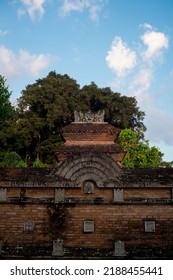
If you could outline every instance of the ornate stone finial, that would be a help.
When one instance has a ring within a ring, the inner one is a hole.
[[[54,240],[53,243],[53,251],[52,255],[55,256],[63,256],[64,254],[63,244],[63,240],[61,239],[56,239],[58,240]]]
[[[126,252],[124,246],[124,242],[120,240],[116,242],[115,243],[114,252],[114,256],[121,257],[122,257],[126,256]]]
[[[75,123],[96,123],[94,122],[99,123],[97,122],[102,123],[104,122],[104,111],[93,112],[89,111],[84,113],[83,112],[79,112],[75,111],[74,113],[75,119]]]

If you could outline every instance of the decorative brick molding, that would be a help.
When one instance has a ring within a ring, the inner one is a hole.
[[[81,155],[72,156],[70,157],[61,164],[57,170],[56,174],[65,178],[71,180],[76,183],[75,184],[76,186],[81,187],[85,181],[90,180],[95,182],[97,187],[103,187],[106,182],[109,182],[112,178],[112,180],[116,180],[117,176],[121,173],[121,171],[115,161],[111,158],[104,154],[102,154],[88,153],[88,154],[80,156]]]

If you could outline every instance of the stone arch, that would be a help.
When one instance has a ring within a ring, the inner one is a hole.
[[[120,169],[115,161],[107,155],[103,154],[87,153],[88,154],[78,155],[73,155],[71,156],[63,162],[61,164],[57,170],[57,175],[59,175],[67,179],[74,181],[77,187],[81,185],[84,181],[89,180],[93,180],[96,184],[99,187],[103,187],[105,182],[109,180],[115,180],[120,171]]]

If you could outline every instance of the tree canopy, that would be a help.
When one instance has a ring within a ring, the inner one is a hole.
[[[11,91],[10,93],[8,86],[6,86],[6,81],[4,77],[0,75],[0,128],[4,122],[12,113],[12,106],[10,102]]]
[[[144,112],[139,110],[135,97],[120,96],[122,94],[113,91],[109,88],[99,88],[93,81],[90,85],[86,85],[81,88],[75,80],[67,75],[58,74],[54,71],[52,71],[46,77],[39,79],[33,84],[29,85],[22,91],[21,96],[18,100],[18,106],[11,120],[4,125],[1,141],[3,143],[4,149],[11,151],[15,150],[20,156],[31,164],[38,158],[45,163],[50,164],[54,163],[54,151],[62,142],[60,134],[60,129],[74,120],[74,111],[86,111],[90,110],[94,111],[103,110],[105,111],[105,121],[106,121],[120,128],[129,128],[138,130],[141,127],[145,128],[143,124]]]
[[[121,131],[118,139],[120,144],[126,153],[124,158],[121,164],[125,167],[134,168],[138,167],[143,168],[154,168],[160,166],[162,161],[162,157],[163,155],[158,148],[154,146],[152,147],[149,146],[149,142],[147,140],[141,139],[141,135],[138,133],[129,129],[125,129]]]
[[[135,97],[131,97],[123,96],[119,93],[111,91],[109,87],[103,88],[99,88],[93,81],[90,85],[86,85],[80,89],[80,87],[75,80],[66,75],[56,74],[53,70],[45,78],[37,80],[33,85],[28,85],[25,90],[22,91],[22,96],[19,98],[18,103],[19,110],[22,118],[30,116],[37,120],[36,123],[37,125],[36,130],[41,127],[46,125],[47,129],[53,129],[56,127],[61,127],[72,121],[74,118],[74,111],[86,111],[90,110],[92,111],[105,110],[105,120],[112,124],[121,128],[125,128],[129,127],[133,129],[144,127],[143,121],[145,113],[139,110]]]
[[[128,97],[112,91],[109,87],[100,88],[92,81],[90,85],[86,85],[81,88],[77,81],[66,74],[62,75],[52,71],[46,77],[37,80],[32,84],[26,86],[18,100],[17,107],[10,118],[7,118],[11,111],[9,100],[10,93],[5,85],[5,80],[1,76],[0,98],[4,95],[4,112],[1,108],[3,123],[0,136],[1,154],[14,151],[19,154],[22,159],[30,166],[37,160],[47,164],[54,164],[54,151],[63,141],[60,134],[60,129],[74,120],[74,111],[84,111],[92,110],[91,111],[105,110],[105,121],[121,129],[128,129],[137,134],[139,138],[140,131],[146,131],[143,122],[145,114],[139,108],[135,97]],[[136,147],[136,156],[141,154],[141,150],[145,151],[149,150],[147,154],[150,158],[157,154],[157,148],[149,148],[148,141],[137,141],[133,136],[131,140],[134,141],[133,148]],[[134,159],[134,166],[140,166],[141,159]],[[127,150],[127,155],[125,160],[132,156],[127,147],[123,147]],[[158,152],[158,159],[160,155]],[[143,134],[140,135],[141,139]]]

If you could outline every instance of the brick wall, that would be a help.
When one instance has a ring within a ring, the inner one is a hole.
[[[121,203],[120,205],[114,204],[102,204],[96,205],[90,204],[86,205],[78,204],[65,204],[66,218],[65,229],[62,233],[65,247],[77,247],[100,248],[111,248],[116,240],[120,240],[124,241],[126,245],[137,246],[137,245],[154,246],[173,246],[173,205],[166,205],[162,204],[158,205],[154,204],[125,204]],[[50,225],[50,218],[48,210],[52,209],[52,205],[40,203],[36,204],[32,203],[22,205],[9,203],[0,203],[1,218],[0,219],[0,238],[3,239],[4,244],[10,246],[51,246],[54,239],[61,237],[54,227],[54,223]],[[145,231],[144,222],[149,220],[150,221],[155,221],[156,231],[151,233]],[[94,233],[84,233],[84,221],[94,221]],[[33,221],[35,226],[33,231],[24,231],[24,223],[27,221]]]
[[[26,246],[43,246],[50,245],[51,239],[49,224],[49,220],[48,216],[47,207],[44,205],[32,205],[30,204],[26,205],[4,204],[1,203],[0,206],[1,215],[0,222],[0,238],[2,239],[5,246],[17,246],[17,245],[21,246],[25,245]],[[34,221],[34,231],[24,231],[24,223],[28,221]]]
[[[140,176],[133,177],[133,180],[129,181],[130,175],[125,181],[125,187],[117,182],[117,186],[109,187],[99,187],[95,185],[93,193],[85,194],[83,190],[83,185],[71,187],[58,182],[58,187],[54,186],[53,177],[57,183],[55,173],[51,169],[47,174],[45,170],[31,170],[23,169],[23,171],[16,169],[6,173],[2,173],[0,190],[4,189],[7,182],[11,182],[13,174],[14,176],[14,186],[7,185],[6,189],[7,201],[0,201],[0,238],[5,246],[20,246],[43,247],[52,246],[52,241],[58,238],[63,238],[64,242],[64,246],[68,248],[77,247],[112,249],[115,241],[120,240],[124,241],[126,246],[173,247],[173,221],[172,178],[173,170],[165,170],[165,176],[163,170],[152,174],[160,174],[151,179],[147,171]],[[62,204],[54,203],[55,193],[55,188],[63,188],[65,200]],[[114,189],[123,189],[124,201],[115,202],[113,199],[114,195]],[[84,232],[84,221],[94,221],[94,230],[91,232]],[[155,226],[153,232],[146,232],[145,225],[146,221],[154,222]],[[61,224],[61,214],[65,213],[64,229]],[[26,230],[27,221],[33,225],[33,230]],[[34,178],[38,180],[36,187],[31,187]],[[96,202],[93,198],[102,197],[104,201]],[[24,196],[24,201],[19,201],[22,191]],[[144,201],[149,198],[154,198],[159,201]],[[23,185],[22,181],[26,176],[30,176]],[[74,201],[68,201],[67,198],[74,198]],[[16,177],[21,173],[21,178]],[[45,179],[48,184],[45,186]],[[148,184],[144,184],[146,179]],[[60,205],[60,210],[56,211]],[[7,173],[10,174],[7,179]]]
[[[97,248],[97,247],[104,248],[112,248],[115,241],[120,240],[124,241],[126,245],[136,246],[140,245],[151,246],[169,246],[173,247],[173,205],[166,206],[164,205],[157,206],[151,205],[111,205],[107,206],[103,205],[98,206],[84,205],[86,206],[69,207],[70,218],[66,232],[67,241],[65,242],[66,246],[86,247]],[[83,233],[83,222],[86,220],[93,220],[95,225],[94,233]],[[155,221],[156,228],[155,232],[145,232],[145,221],[151,221]]]

